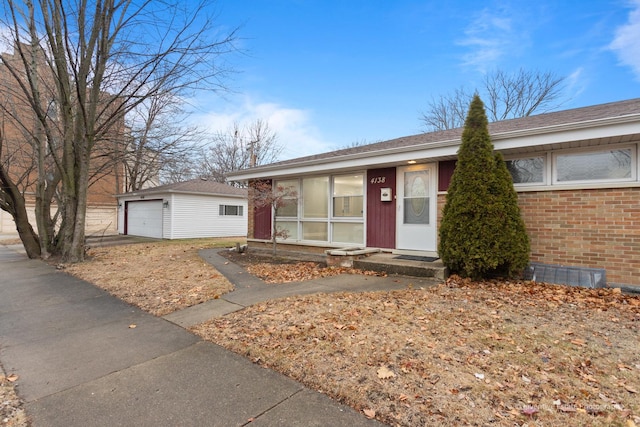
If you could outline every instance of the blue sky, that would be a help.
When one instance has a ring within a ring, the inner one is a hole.
[[[259,118],[267,121],[284,147],[281,160],[342,148],[355,142],[374,142],[419,133],[424,130],[419,118],[431,99],[451,92],[461,86],[474,90],[486,72],[498,68],[510,72],[520,69],[548,71],[567,78],[563,109],[640,97],[640,0],[561,0],[517,1],[319,0],[218,0],[219,25],[231,27],[241,25],[239,46],[246,53],[229,58],[237,72],[229,83],[234,90],[223,98],[199,99],[199,109],[195,116],[199,123],[209,123],[214,130],[225,130],[233,120],[243,123]]]

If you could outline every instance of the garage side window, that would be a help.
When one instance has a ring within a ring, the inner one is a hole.
[[[231,205],[220,205],[219,208],[219,215],[222,216],[243,216],[243,206]]]

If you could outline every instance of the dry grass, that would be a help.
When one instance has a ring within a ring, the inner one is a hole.
[[[198,250],[206,248],[232,246],[235,242],[228,239],[195,239],[187,240],[165,241],[90,249],[88,252],[89,260],[78,264],[68,264],[61,266],[66,272],[93,283],[114,295],[155,315],[160,316],[219,297],[233,289],[231,283],[215,269],[198,256]]]
[[[609,290],[598,291],[532,283],[475,283],[454,279],[434,289],[357,294],[317,295],[269,301],[200,325],[192,329],[204,338],[216,342],[261,364],[284,373],[353,407],[388,424],[404,426],[515,425],[569,425],[632,426],[640,423],[640,357],[638,350],[640,319],[640,300]]]
[[[194,327],[193,331],[258,363],[275,369],[388,424],[404,426],[451,426],[468,425],[527,426],[584,425],[633,427],[640,424],[640,353],[640,298],[623,295],[615,290],[592,290],[532,283],[478,283],[452,278],[445,284],[429,289],[350,294],[322,294],[276,300],[256,305]],[[196,255],[199,248],[232,245],[236,242],[191,241],[144,244],[91,250],[91,262],[66,267],[67,271],[93,282],[117,296],[159,316],[220,295],[232,289],[228,282]],[[313,268],[305,264],[262,264],[257,269],[270,277],[311,277]]]

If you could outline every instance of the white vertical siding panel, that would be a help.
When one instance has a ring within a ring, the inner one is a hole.
[[[164,239],[173,239],[173,221],[173,212],[176,208],[174,201],[174,198],[172,194],[163,194],[157,196],[163,199],[163,203],[169,202],[167,207],[163,207],[162,211],[163,213],[163,231],[162,235]]]

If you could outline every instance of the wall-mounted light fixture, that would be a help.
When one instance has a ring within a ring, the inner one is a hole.
[[[170,207],[169,206],[169,201],[164,201],[163,203],[163,207],[166,208]]]

